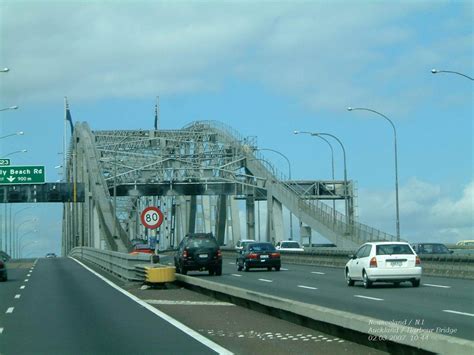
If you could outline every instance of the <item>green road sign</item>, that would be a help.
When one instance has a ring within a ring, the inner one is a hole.
[[[10,159],[0,159],[0,166],[9,166],[10,164]]]
[[[0,184],[36,184],[45,182],[44,166],[0,166]]]

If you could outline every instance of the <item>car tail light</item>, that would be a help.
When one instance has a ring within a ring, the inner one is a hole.
[[[184,250],[182,256],[184,257],[182,258],[187,258],[188,256],[188,251],[186,250]]]
[[[280,258],[280,253],[271,253],[271,258]]]
[[[420,260],[419,256],[416,256],[415,266],[416,265],[421,266],[421,258]]]
[[[251,259],[256,259],[258,258],[258,254],[254,253],[250,253],[249,255],[248,253],[248,258]]]
[[[377,261],[376,257],[372,257],[374,258],[371,258],[370,263],[371,264],[369,264],[371,268],[375,268],[378,267],[377,262]]]

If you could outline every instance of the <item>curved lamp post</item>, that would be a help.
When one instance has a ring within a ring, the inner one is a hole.
[[[8,137],[20,135],[24,135],[24,132],[23,131],[19,131],[19,132],[12,133],[4,136],[1,136],[0,139],[3,139]]]
[[[345,149],[343,144],[342,143],[337,137],[333,135],[328,133],[316,132],[298,131],[294,131],[294,134],[308,134],[312,136],[327,136],[331,137],[337,141],[340,145],[342,149],[343,154],[344,170],[344,196],[345,204],[346,224],[348,228],[350,224],[349,213],[349,211],[347,197],[348,193],[347,186],[348,188],[347,176],[346,155]]]
[[[471,77],[467,75],[456,71],[441,70],[435,69],[433,69],[431,70],[432,74],[443,73],[449,73],[459,75],[464,77],[472,81],[474,81],[474,78]]]
[[[397,240],[400,241],[400,228],[399,205],[399,198],[398,175],[397,140],[396,128],[393,122],[388,117],[381,113],[372,109],[366,108],[356,108],[348,107],[347,110],[350,111],[354,111],[359,110],[368,111],[376,114],[388,121],[392,127],[394,136],[394,143],[395,165],[395,181],[396,203],[396,232]]]
[[[19,107],[15,105],[16,106],[12,106],[0,109],[0,111],[13,110],[15,110],[19,108]]]
[[[265,148],[257,148],[256,151],[270,151],[278,154],[285,159],[288,165],[288,175],[290,181],[292,179],[291,174],[291,164],[289,160],[285,155],[278,151],[273,149]],[[291,210],[290,213],[290,239],[293,240],[293,220]]]
[[[11,251],[12,249],[12,253],[15,248],[13,244],[14,243],[13,239],[14,237],[16,241],[18,241],[17,236],[17,235],[14,234],[15,230],[16,222],[16,216],[21,212],[26,210],[30,208],[34,208],[36,206],[27,206],[15,212],[15,213],[12,218],[11,211],[10,209],[10,243],[12,244]]]
[[[1,69],[0,68],[0,72],[8,72],[10,69],[6,67]]]
[[[18,238],[17,242],[17,246],[16,250],[17,258],[19,258],[21,257],[20,248],[21,242],[24,236],[29,234],[31,233],[35,233],[39,231],[35,229],[33,230],[31,230],[24,233],[20,236]]]
[[[35,222],[39,220],[36,218],[32,218],[34,219],[31,219],[24,221],[17,226],[19,227],[16,227],[15,239],[18,240],[18,234],[20,227],[26,223],[31,222]]]
[[[4,158],[11,155],[18,153],[24,153],[28,152],[27,149],[22,149],[24,150],[19,150],[12,152],[9,153],[2,157]]]

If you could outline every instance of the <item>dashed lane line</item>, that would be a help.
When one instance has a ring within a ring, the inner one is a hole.
[[[306,286],[302,285],[297,285],[297,287],[307,289],[313,290],[317,290],[317,288],[315,287]]]
[[[325,273],[323,272],[318,272],[314,271],[310,273],[313,273],[311,274],[325,275]]]
[[[3,333],[4,329],[5,328],[0,328],[0,335]]]
[[[451,313],[456,314],[468,316],[474,317],[474,314],[463,312],[451,310],[443,310],[443,312]]]
[[[235,274],[230,274],[233,276],[237,277],[241,277],[243,275]]]
[[[263,279],[258,279],[259,281],[266,282],[270,283],[274,281],[273,280]]]
[[[29,282],[29,279],[25,279],[24,282]]]
[[[366,299],[378,301],[383,301],[384,299],[372,297],[365,296],[359,295],[354,295],[354,297],[356,297]]]
[[[442,288],[446,288],[448,289],[452,287],[450,286],[439,285],[433,284],[428,284],[424,283],[421,285],[431,287]]]
[[[20,294],[16,294],[14,297],[16,299],[18,299],[22,296]]]
[[[280,268],[280,270],[284,271],[288,271],[290,269],[284,268]]]
[[[14,309],[14,307],[9,307],[5,313],[8,314],[9,314],[13,313]]]
[[[25,285],[21,285],[23,286],[20,286],[20,289],[25,289]]]

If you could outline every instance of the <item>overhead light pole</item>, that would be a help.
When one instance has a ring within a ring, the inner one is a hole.
[[[0,111],[13,110],[15,110],[19,108],[19,107],[15,105],[16,106],[12,106],[0,109]]]
[[[472,81],[474,81],[474,78],[462,73],[455,71],[443,70],[433,69],[431,70],[432,74],[442,73],[446,73],[455,74],[466,78]]]
[[[8,156],[19,153],[25,153],[29,151],[26,149],[22,149],[24,150],[19,150],[11,152],[2,157],[2,158],[6,158]]]
[[[294,131],[294,134],[308,134],[312,136],[319,136],[321,139],[321,136],[327,136],[331,137],[337,141],[341,147],[342,149],[343,154],[344,172],[344,193],[345,207],[346,223],[347,227],[349,227],[351,223],[351,221],[349,217],[349,209],[347,197],[348,193],[347,169],[346,160],[346,152],[344,146],[340,140],[340,139],[336,137],[336,136],[329,133],[319,132],[296,131]]]
[[[347,110],[350,111],[362,110],[371,112],[383,118],[390,123],[392,127],[394,136],[394,149],[395,171],[395,181],[396,203],[396,231],[397,241],[400,241],[400,228],[399,205],[399,194],[398,171],[398,164],[397,141],[397,137],[396,128],[393,122],[388,117],[381,113],[375,110],[368,108],[356,108],[348,107]]]
[[[276,150],[267,148],[257,148],[256,151],[270,151],[275,153],[278,154],[285,159],[288,165],[288,177],[290,181],[292,179],[291,168],[291,164],[289,159],[282,153]],[[290,239],[293,240],[293,220],[291,210],[290,213]]]
[[[1,69],[0,68],[0,72],[9,72],[10,69],[6,67]]]
[[[24,132],[23,131],[19,131],[19,132],[12,133],[4,136],[1,136],[0,139],[2,139],[13,136],[24,135]]]

